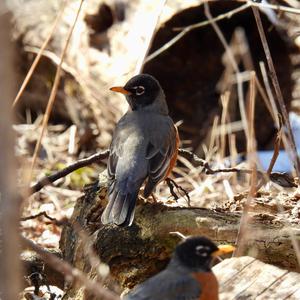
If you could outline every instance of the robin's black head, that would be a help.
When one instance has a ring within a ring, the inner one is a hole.
[[[141,74],[135,76],[128,81],[124,87],[114,87],[110,89],[113,91],[119,92],[125,95],[128,102],[132,110],[137,110],[145,107],[151,105],[155,101],[160,99],[160,97],[164,97],[162,89],[158,81],[152,76],[148,74]]]
[[[194,269],[199,269],[203,270],[210,271],[210,265],[213,257],[219,256],[228,253],[233,252],[235,248],[229,245],[224,245],[216,246],[212,241],[205,237],[197,236],[199,237],[189,237],[177,246],[175,250],[175,256],[183,266]]]

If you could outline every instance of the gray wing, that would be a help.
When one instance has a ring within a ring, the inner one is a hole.
[[[201,293],[201,289],[197,281],[187,273],[181,274],[180,275],[166,269],[166,270],[147,280],[143,283],[137,286],[126,296],[125,295],[124,300],[189,300],[195,300],[199,299]]]
[[[109,181],[108,194],[109,202],[104,211],[101,218],[103,224],[113,223],[119,225],[126,226],[131,225],[134,215],[134,210],[139,190],[147,175],[147,166],[146,161],[142,154],[143,150],[146,146],[143,138],[140,138],[141,134],[138,128],[132,126],[132,122],[128,122],[126,114],[117,125],[110,148],[110,155],[108,161],[108,175]]]
[[[177,134],[172,120],[168,117],[157,131],[157,135],[150,137],[146,152],[146,158],[148,161],[148,179],[144,191],[144,196],[147,198],[152,192],[154,188],[160,181],[164,179],[169,168],[171,160],[176,150],[176,142]]]
[[[176,150],[176,131],[171,118],[161,115],[150,116],[149,114],[142,115],[130,114],[124,116],[117,125],[110,148],[110,155],[108,161],[108,169],[109,185],[108,194],[109,202],[102,215],[101,219],[103,224],[113,223],[124,226],[132,224],[135,205],[139,190],[144,181],[147,179],[144,192],[145,197],[149,196],[157,184],[165,177],[170,165],[170,161]]]

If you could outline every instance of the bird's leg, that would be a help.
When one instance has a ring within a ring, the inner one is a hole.
[[[168,177],[168,178],[165,179],[166,182],[170,190],[171,195],[173,196],[176,202],[177,202],[177,201],[179,198],[174,190],[175,184],[174,185],[174,180],[173,180]]]
[[[175,193],[174,188],[175,187],[180,193],[180,191],[184,193],[184,194],[187,199],[187,203],[189,207],[190,205],[190,198],[188,192],[174,181],[174,180],[168,177],[165,180],[170,190],[170,191],[176,202],[179,198],[178,195]]]
[[[155,193],[151,193],[151,197],[152,197],[154,203],[158,203],[158,201],[155,195],[153,194]]]

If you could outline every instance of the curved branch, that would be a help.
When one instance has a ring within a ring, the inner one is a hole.
[[[31,195],[39,191],[44,187],[69,174],[78,169],[86,166],[99,161],[106,159],[109,155],[109,150],[105,150],[104,152],[97,153],[87,158],[86,158],[79,160],[65,168],[49,176],[46,176],[42,178],[42,179],[32,186],[30,188],[29,194]]]

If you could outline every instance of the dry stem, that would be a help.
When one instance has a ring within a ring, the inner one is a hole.
[[[80,3],[76,16],[72,25],[68,33],[65,45],[64,46],[61,57],[60,62],[57,68],[53,85],[47,105],[45,114],[43,120],[42,126],[42,130],[36,145],[35,148],[31,165],[29,178],[29,182],[31,181],[33,170],[41,144],[48,122],[56,96],[57,91],[60,80],[62,68],[62,64],[66,54],[67,49],[69,45],[71,37],[79,16],[83,2],[83,0],[81,0]]]
[[[57,26],[57,25],[61,18],[66,5],[67,0],[64,0],[57,16],[49,33],[46,39],[39,50],[37,55],[34,60],[22,84],[15,98],[13,103],[13,107],[15,107],[23,93],[33,74],[43,54],[43,53],[47,46]]]
[[[249,233],[248,226],[249,220],[250,222],[249,210],[252,201],[256,194],[257,171],[256,166],[256,149],[255,130],[254,126],[255,106],[255,99],[256,95],[255,84],[255,73],[253,70],[250,82],[249,105],[249,116],[248,120],[249,134],[249,138],[247,141],[247,155],[250,160],[251,168],[252,171],[251,176],[250,190],[245,204],[243,210],[240,222],[240,226],[238,231],[236,243],[237,247],[235,254],[235,256],[241,256],[244,252],[247,238]]]
[[[292,155],[292,161],[294,164],[296,172],[298,177],[300,177],[300,160],[297,154],[296,146],[289,119],[286,107],[283,98],[278,79],[276,73],[271,54],[265,34],[264,30],[258,9],[256,7],[252,7],[253,12],[257,25],[262,43],[267,61],[272,82],[276,95],[277,99],[283,118],[284,124],[287,128],[288,145],[291,150],[287,152]]]

